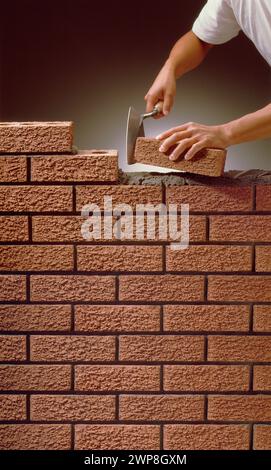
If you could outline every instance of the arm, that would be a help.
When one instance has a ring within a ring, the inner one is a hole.
[[[153,108],[157,101],[162,100],[164,101],[163,115],[167,115],[172,108],[176,92],[176,79],[180,77],[189,71],[195,68],[203,61],[212,45],[202,42],[191,30],[177,41],[170,52],[169,56],[154,82],[145,96],[146,104],[146,112],[150,112]]]
[[[265,107],[253,113],[241,117],[237,119],[221,125],[213,126],[207,126],[195,123],[189,123],[170,129],[155,138],[164,141],[160,147],[160,151],[165,152],[174,145],[175,147],[169,157],[172,161],[177,160],[182,153],[186,152],[185,157],[188,160],[193,158],[197,152],[206,147],[217,148],[226,148],[232,145],[255,140],[271,137],[271,103]]]

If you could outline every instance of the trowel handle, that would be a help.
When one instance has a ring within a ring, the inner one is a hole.
[[[153,110],[154,114],[158,114],[162,113],[163,109],[163,106],[164,102],[162,101],[158,101],[154,107]]]

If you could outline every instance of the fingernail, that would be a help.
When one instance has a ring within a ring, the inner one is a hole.
[[[169,113],[168,109],[167,111],[166,109],[164,112],[164,115],[168,115]]]
[[[158,135],[155,137],[158,141],[161,137],[161,135]]]
[[[174,155],[170,155],[169,158],[170,160],[174,160]]]
[[[160,152],[164,152],[165,151],[165,147],[161,146],[159,149]]]
[[[189,160],[189,155],[187,155],[183,158],[185,158],[185,160]]]

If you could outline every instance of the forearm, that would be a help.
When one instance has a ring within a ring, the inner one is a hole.
[[[189,31],[177,41],[170,52],[167,62],[174,69],[175,77],[178,78],[189,71],[195,68],[203,61],[206,56],[212,45],[206,43],[202,41],[191,31]]]
[[[227,123],[222,126],[226,134],[227,146],[238,144],[244,142],[257,140],[266,138],[271,137],[271,103],[265,107],[253,113],[244,116],[240,118],[233,121]]]

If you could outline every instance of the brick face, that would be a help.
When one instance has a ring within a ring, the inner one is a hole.
[[[95,149],[77,152],[72,146],[71,123],[33,123],[11,127],[0,145],[11,145],[0,157],[0,446],[2,450],[65,450],[190,450],[271,450],[271,265],[271,191],[265,177],[232,176],[230,172],[217,179],[188,173],[165,175],[124,174],[118,167],[117,150]],[[176,230],[182,229],[181,204],[189,204],[189,247],[183,250],[172,250],[172,228],[159,234],[159,203],[176,203],[178,211]],[[101,238],[91,237],[92,225],[87,228],[88,237],[82,237],[82,223],[92,221],[80,212],[85,204],[97,204],[101,210]],[[134,211],[140,205],[150,204],[157,210],[152,213],[153,231],[147,239],[147,229],[151,225],[145,210],[136,221],[135,213],[127,215],[128,203]],[[113,214],[113,235],[104,232],[110,213],[103,213],[104,196],[112,196]],[[2,123],[1,132],[7,132],[7,126]],[[127,238],[119,237],[119,227]]]
[[[164,444],[166,450],[249,450],[249,427],[245,425],[166,425],[164,433]]]

